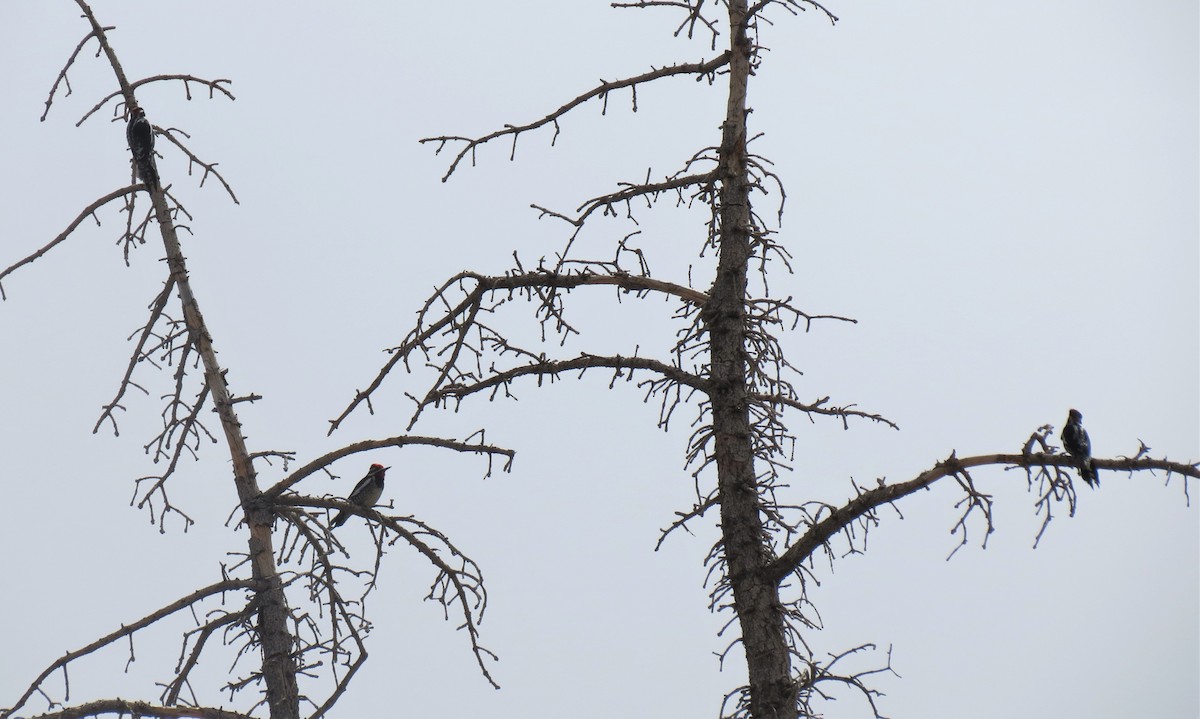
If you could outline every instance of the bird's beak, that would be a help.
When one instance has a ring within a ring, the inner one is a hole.
[[[382,471],[380,472],[389,470],[392,468],[389,466],[387,467],[386,467],[379,471]]]

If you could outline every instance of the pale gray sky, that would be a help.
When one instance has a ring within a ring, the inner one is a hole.
[[[789,191],[781,238],[794,256],[795,275],[775,274],[771,288],[810,311],[856,316],[859,325],[827,325],[787,338],[801,393],[884,413],[902,430],[790,421],[799,438],[790,500],[847,498],[850,481],[906,480],[948,455],[1016,451],[1033,430],[1080,408],[1098,456],[1133,455],[1140,440],[1174,460],[1200,460],[1200,353],[1197,4],[1190,2],[834,3],[840,23],[776,13],[762,41],[771,49],[750,91],[757,151],[773,160]],[[326,439],[326,423],[369,380],[433,286],[460,269],[502,273],[517,248],[528,264],[560,248],[566,226],[538,220],[530,202],[565,210],[624,181],[665,174],[718,137],[722,89],[681,79],[639,89],[636,115],[624,93],[566,118],[555,149],[544,132],[522,137],[513,164],[506,144],[480,150],[479,164],[440,184],[446,161],[415,141],[432,134],[476,134],[541,116],[595,83],[713,54],[705,43],[672,38],[675,14],[609,10],[607,2],[403,3],[161,3],[96,0],[129,76],[176,72],[233,79],[234,103],[162,84],[139,95],[153,122],[189,131],[195,152],[219,163],[243,204],[234,207],[214,183],[201,189],[169,148],[159,169],[194,216],[186,247],[195,287],[235,391],[265,395],[240,414],[253,449],[295,449],[302,462],[343,443],[399,433],[418,384],[395,376],[366,413]],[[371,659],[333,716],[716,716],[721,695],[743,681],[740,660],[718,669],[720,619],[707,614],[701,561],[714,536],[708,525],[652,551],[660,529],[689,504],[692,482],[682,467],[689,411],[664,436],[637,389],[596,378],[520,390],[520,402],[468,402],[459,414],[427,414],[417,432],[461,436],[486,425],[489,440],[519,450],[513,473],[481,481],[482,462],[432,451],[393,451],[340,464],[341,482],[314,481],[307,491],[345,493],[372,460],[394,465],[388,496],[449,535],[483,566],[491,597],[481,639],[500,656],[497,693],[478,675],[465,638],[422,597],[432,576],[415,552],[394,550],[372,603]],[[897,677],[879,679],[890,717],[1187,718],[1200,716],[1200,529],[1177,480],[1109,473],[1031,550],[1038,524],[1021,474],[991,470],[975,476],[997,499],[997,534],[948,561],[957,496],[946,487],[912,498],[872,533],[870,553],[838,563],[814,594],[826,628],[807,637],[820,654],[871,641],[892,649]],[[149,245],[122,264],[119,217],[110,209],[50,254],[6,281],[0,312],[0,477],[7,493],[5,585],[0,616],[0,705],[7,705],[52,660],[219,576],[219,563],[245,541],[222,525],[234,502],[225,452],[214,445],[175,479],[171,495],[199,524],[162,535],[128,504],[134,478],[157,471],[141,449],[155,431],[168,374],[140,374],[151,397],[130,396],[119,438],[90,430],[122,374],[135,332],[162,280],[161,250]],[[0,219],[0,268],[51,240],[89,202],[129,180],[122,125],[106,110],[77,130],[73,123],[114,86],[108,66],[85,50],[45,124],[38,122],[50,83],[87,28],[71,1],[0,7]],[[569,306],[585,334],[565,351],[651,354],[671,345],[670,304],[612,307],[609,292],[572,296]],[[72,701],[110,695],[150,697],[158,659],[174,664],[175,634],[141,636],[128,678],[122,654],[71,672]],[[643,219],[641,241],[659,278],[683,281],[689,263],[703,287],[702,215],[664,207]],[[602,257],[629,226],[608,220],[583,237],[580,255]],[[826,706],[830,719],[865,716],[857,698]],[[344,535],[366,557],[366,529],[352,522]],[[534,325],[515,307],[503,317],[525,337]]]

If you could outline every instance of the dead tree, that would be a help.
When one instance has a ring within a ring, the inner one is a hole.
[[[234,395],[192,287],[179,231],[190,216],[167,176],[157,183],[138,183],[110,191],[83,209],[54,240],[0,272],[0,280],[64,243],[86,220],[114,207],[125,216],[119,242],[125,253],[160,238],[168,271],[161,290],[149,303],[149,317],[132,336],[136,345],[113,399],[103,408],[95,430],[110,424],[115,433],[127,392],[145,389],[147,367],[162,369],[168,378],[161,432],[146,445],[147,453],[166,467],[157,475],[137,479],[133,502],[164,530],[169,518],[190,526],[194,519],[171,501],[168,490],[181,460],[198,453],[202,444],[221,435],[231,461],[236,527],[244,532],[245,548],[208,584],[58,658],[32,678],[26,690],[0,711],[3,719],[36,710],[34,703],[44,701],[47,709],[39,717],[82,717],[113,713],[160,717],[236,718],[254,715],[263,705],[272,719],[322,716],[338,700],[367,656],[363,641],[371,626],[363,610],[384,556],[395,545],[408,545],[429,562],[435,575],[427,597],[459,617],[484,678],[494,684],[488,667],[493,655],[479,643],[478,623],[488,601],[479,567],[441,532],[415,517],[386,514],[332,497],[299,494],[302,481],[320,474],[331,475],[334,462],[358,455],[419,445],[484,456],[489,475],[497,458],[507,471],[513,452],[487,443],[481,433],[465,439],[404,435],[360,440],[311,459],[265,489],[258,484],[260,463],[282,462],[284,473],[297,460],[294,451],[254,451],[236,411],[238,403],[261,400],[256,394]],[[117,652],[128,643],[132,663],[134,637],[154,633],[167,618],[191,614],[195,625],[183,632],[177,663],[162,668],[157,701],[101,698],[70,705],[70,672],[81,660],[111,647]],[[210,98],[234,99],[229,80],[168,73],[129,81],[108,38],[112,27],[102,26],[84,0],[75,0],[90,27],[61,70],[46,101],[47,115],[64,85],[70,93],[67,75],[83,50],[95,40],[98,56],[111,66],[117,88],[83,114],[80,124],[111,107],[115,121],[129,116],[138,105],[137,90],[151,83],[182,83],[190,99],[192,86],[205,87]],[[375,541],[374,557],[364,565],[353,561],[329,526],[329,510],[347,510],[367,519]],[[187,147],[188,134],[172,127],[154,126],[159,148],[186,156],[190,169],[203,169],[200,184],[213,177],[236,203],[236,195],[215,164],[203,161]],[[210,654],[232,660],[228,682],[210,686],[193,671]],[[220,427],[213,433],[206,422],[207,412],[215,412]],[[148,196],[151,207],[143,210],[136,201]]]
[[[562,250],[531,263],[520,260],[503,275],[465,271],[444,281],[420,308],[416,323],[375,377],[332,422],[331,432],[399,373],[430,372],[429,389],[417,396],[409,430],[430,407],[461,409],[469,398],[514,396],[524,384],[603,374],[610,384],[632,383],[659,408],[658,426],[665,429],[685,403],[697,410],[686,458],[697,486],[694,505],[679,512],[663,537],[716,510],[722,536],[707,555],[711,610],[728,614],[732,638],[722,658],[740,645],[750,682],[728,693],[721,716],[781,719],[816,715],[818,703],[838,686],[859,691],[880,718],[871,675],[890,670],[890,661],[865,659],[875,647],[864,644],[819,658],[806,642],[806,633],[819,622],[805,590],[819,562],[865,550],[865,535],[879,520],[879,510],[943,479],[955,483],[962,491],[957,526],[965,543],[968,522],[982,522],[984,541],[992,529],[992,498],[975,480],[984,467],[1021,470],[1045,528],[1058,511],[1075,512],[1074,460],[1056,447],[1050,425],[1040,427],[1014,452],[960,458],[953,452],[913,479],[870,487],[851,484],[852,496],[842,505],[806,500],[781,484],[796,434],[784,422],[795,414],[847,423],[858,419],[896,428],[886,417],[821,398],[805,401],[793,386],[794,369],[781,348],[780,337],[821,320],[852,321],[845,317],[811,312],[770,291],[769,274],[789,270],[790,252],[776,238],[778,220],[760,215],[754,199],[773,196],[782,215],[783,186],[767,159],[752,152],[747,88],[763,58],[760,36],[771,12],[778,18],[810,12],[832,23],[838,18],[814,0],[731,0],[717,5],[700,0],[632,0],[613,7],[650,10],[664,8],[683,14],[676,32],[712,38],[710,57],[656,67],[634,76],[601,82],[541,117],[478,135],[444,135],[421,140],[451,156],[444,182],[489,143],[511,143],[511,158],[521,135],[542,131],[556,141],[565,117],[587,103],[607,103],[613,94],[629,92],[635,109],[639,87],[687,77],[726,90],[720,136],[685,159],[668,175],[625,182],[567,212],[534,205],[541,217],[566,223],[568,236]],[[576,249],[581,235],[603,217],[630,219],[664,199],[678,206],[707,208],[707,224],[699,238],[700,254],[715,253],[715,262],[700,289],[687,278],[664,279],[650,274],[650,250],[638,245],[637,231],[613,238],[608,259],[585,259]],[[637,345],[572,353],[563,349],[579,332],[568,308],[569,295],[614,287],[619,298],[665,297],[674,304],[678,331],[674,340],[647,354]],[[1151,458],[1143,445],[1133,456],[1096,460],[1103,471],[1164,472],[1187,479],[1200,476],[1198,465]],[[526,301],[541,329],[542,343],[519,343],[516,330],[495,317],[504,304]]]

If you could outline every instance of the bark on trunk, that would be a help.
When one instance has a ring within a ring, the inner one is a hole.
[[[286,598],[274,559],[271,510],[268,503],[262,502],[252,461],[208,330],[190,285],[186,264],[164,194],[160,189],[152,195],[157,220],[163,235],[170,274],[177,287],[190,337],[201,358],[206,382],[227,441],[233,465],[235,484],[250,534],[248,545],[252,575],[258,587],[256,599],[262,658],[262,672],[271,719],[300,719],[293,638],[288,626],[289,613]]]
[[[750,709],[754,719],[793,719],[797,716],[796,689],[792,680],[784,617],[774,582],[764,572],[769,560],[757,487],[747,386],[746,295],[752,230],[747,153],[747,86],[751,68],[752,46],[744,25],[747,9],[746,0],[730,0],[729,9],[731,36],[730,84],[720,152],[721,177],[718,270],[704,315],[711,346],[711,403],[724,552],[749,673]]]

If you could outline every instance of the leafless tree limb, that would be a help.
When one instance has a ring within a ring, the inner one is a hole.
[[[188,707],[156,706],[146,702],[115,699],[105,699],[34,716],[29,719],[78,719],[109,714],[128,715],[135,717],[155,717],[161,719],[253,719],[249,715],[221,709],[204,707]]]
[[[821,398],[811,403],[803,403],[792,398],[775,395],[767,395],[760,393],[753,393],[749,396],[756,401],[771,405],[783,405],[808,414],[815,414],[841,418],[844,429],[849,429],[848,420],[852,417],[865,419],[884,424],[893,429],[900,429],[896,423],[877,413],[872,413],[854,409],[852,405],[839,407],[835,406],[828,406],[830,397]]]
[[[539,128],[552,123],[556,129],[551,144],[555,142],[559,133],[558,119],[579,105],[598,98],[606,101],[610,92],[627,87],[631,88],[665,77],[684,75],[695,75],[712,77],[715,72],[729,62],[728,52],[711,59],[696,63],[684,63],[651,70],[643,74],[614,81],[601,80],[598,85],[576,97],[540,119],[524,125],[507,125],[502,129],[477,138],[458,136],[440,136],[421,139],[421,143],[437,143],[436,153],[440,153],[449,143],[463,143],[462,149],[458,152],[441,181],[446,182],[466,155],[471,153],[473,165],[475,148],[496,139],[511,135],[513,142],[510,159],[515,158],[516,139],[522,133]]]
[[[183,131],[176,128],[161,129],[156,126],[158,133],[180,149],[189,160],[188,172],[191,176],[193,166],[198,165],[205,170],[200,181],[201,188],[210,174],[218,179],[227,193],[235,204],[240,204],[230,185],[223,176],[216,168],[218,163],[206,163],[200,159],[175,136],[179,134],[190,139],[190,135]]]
[[[781,555],[763,569],[772,581],[778,583],[792,573],[816,551],[827,544],[831,538],[868,513],[883,505],[888,504],[929,486],[942,478],[960,476],[970,468],[990,466],[1025,469],[1027,472],[1047,467],[1076,468],[1076,460],[1065,454],[993,454],[959,458],[953,454],[911,480],[901,483],[881,485],[861,493],[858,497],[839,508],[833,509],[820,521],[815,523]],[[1131,473],[1141,471],[1163,471],[1193,479],[1200,479],[1200,463],[1186,464],[1163,459],[1145,458],[1124,458],[1106,459],[1096,458],[1095,463],[1097,468]]]
[[[382,531],[376,537],[376,568],[367,573],[370,579],[365,593],[373,588],[379,564],[386,547],[401,539],[425,557],[439,571],[426,598],[438,602],[447,613],[452,604],[458,605],[463,622],[460,628],[467,629],[472,651],[482,674],[492,686],[499,688],[486,663],[487,659],[496,660],[495,655],[479,643],[479,624],[486,609],[487,594],[478,565],[457,548],[443,533],[412,517],[391,516],[341,500],[290,494],[276,498],[273,503],[281,507],[303,507],[345,510],[363,518]],[[315,534],[308,534],[308,541],[321,570],[327,578],[314,580],[310,584],[314,592],[334,592],[333,572],[342,568],[335,565],[322,550]],[[304,526],[305,517],[297,514],[281,514],[298,527]],[[330,652],[339,652],[335,632],[331,632],[332,642],[320,645]],[[346,607],[345,600],[331,594],[327,601],[331,606]],[[443,552],[459,562],[454,566],[443,556]],[[387,531],[395,533],[399,537],[388,540]],[[347,627],[354,628],[355,622],[348,616]],[[334,539],[332,532],[322,527],[328,537]],[[441,547],[442,551],[425,539],[430,539]],[[348,677],[338,686],[343,691]],[[310,569],[306,576],[315,578]]]
[[[287,477],[266,490],[262,494],[264,500],[274,501],[301,481],[342,458],[362,452],[392,447],[400,447],[417,445],[439,447],[460,452],[483,454],[490,456],[496,455],[507,457],[501,471],[509,472],[515,451],[487,444],[477,444],[445,438],[406,435],[376,440],[366,440],[350,444],[321,456],[298,468]],[[490,476],[491,468],[490,462],[486,476]]]
[[[48,116],[55,95],[60,84],[65,82],[67,89],[65,96],[69,96],[72,92],[67,72],[74,63],[87,41],[98,36],[96,30],[91,30],[82,39],[71,54],[55,80],[45,102],[45,109],[39,120],[44,122]],[[101,28],[105,32],[115,29],[114,25]]]
[[[239,590],[253,590],[259,585],[251,579],[225,579],[191,593],[105,636],[98,639],[82,648],[66,653],[41,672],[34,680],[13,706],[0,712],[0,719],[8,719],[29,700],[34,693],[41,691],[46,679],[56,671],[63,670],[72,662],[127,637],[182,609],[188,608],[211,596]]]
[[[132,381],[132,375],[137,365],[143,361],[153,362],[152,353],[163,345],[161,341],[154,348],[148,347],[148,342],[154,334],[154,329],[162,315],[174,287],[173,280],[167,279],[163,288],[150,305],[150,317],[142,328],[124,375],[118,385],[117,393],[111,401],[105,405],[93,428],[93,434],[97,433],[102,423],[106,420],[112,423],[114,435],[119,436],[119,429],[113,413],[116,409],[125,409],[121,402],[130,387],[134,387],[148,394],[144,388]]]
[[[55,238],[32,254],[0,271],[0,299],[8,299],[3,292],[2,282],[4,278],[19,268],[36,260],[67,239],[87,217],[92,216],[95,220],[94,213],[113,200],[131,194],[139,188],[138,184],[113,191],[96,200],[87,207]],[[100,221],[96,219],[98,226]]]
[[[674,175],[661,182],[653,183],[621,183],[624,188],[616,192],[600,196],[589,200],[577,208],[578,215],[573,218],[547,209],[535,204],[533,208],[539,210],[543,216],[552,216],[563,220],[576,227],[581,227],[596,210],[604,209],[606,214],[613,214],[612,205],[626,203],[639,197],[654,196],[666,192],[699,185],[704,186],[709,185],[717,178],[715,170],[707,173],[687,175]]]
[[[675,30],[673,35],[678,36],[686,30],[686,37],[693,38],[698,24],[705,26],[711,37],[711,48],[716,50],[716,42],[720,34],[718,23],[705,16],[702,11],[706,0],[636,0],[632,2],[611,2],[611,7],[619,9],[640,9],[664,7],[681,9],[685,11],[685,18]]]
[[[839,18],[821,4],[812,0],[760,0],[748,9],[746,16],[746,22],[753,22],[760,18],[763,10],[772,5],[776,5],[784,8],[793,15],[806,11],[810,7],[819,11],[825,15],[831,24],[836,24]]]
[[[215,97],[215,93],[219,92],[232,101],[237,100],[227,86],[233,81],[226,79],[209,80],[190,75],[175,74],[171,75],[156,75],[128,83],[129,91],[133,91],[144,85],[155,82],[172,81],[183,81],[186,97],[188,101],[192,100],[190,83],[196,83],[208,87],[210,100]],[[91,116],[97,112],[112,100],[121,97],[127,97],[123,88],[106,96],[90,109],[77,121],[76,126],[80,126]]]
[[[426,398],[423,404],[437,404],[449,398],[459,398],[508,384],[519,377],[538,376],[539,385],[544,377],[555,377],[565,372],[578,371],[582,375],[587,369],[604,368],[617,370],[614,379],[622,376],[621,371],[645,370],[656,373],[669,380],[702,391],[706,388],[705,382],[699,377],[673,366],[649,358],[621,356],[603,356],[584,354],[572,359],[557,361],[538,361],[493,374],[485,379],[469,385],[453,384],[444,386]]]
[[[223,630],[231,625],[243,623],[251,619],[255,608],[252,602],[237,611],[220,611],[215,618],[188,632],[184,637],[179,664],[176,668],[176,677],[164,687],[162,701],[167,706],[176,706],[181,689],[188,683],[190,673],[197,665],[209,638],[219,630]],[[191,651],[184,654],[190,643]]]
[[[523,291],[530,297],[541,297],[541,308],[554,301],[542,293],[548,290],[564,290],[593,285],[607,285],[638,293],[657,292],[696,304],[703,304],[707,299],[705,294],[684,286],[618,271],[596,271],[590,267],[577,272],[517,271],[509,275],[491,276],[470,272],[459,273],[444,282],[430,297],[418,313],[417,323],[401,345],[391,350],[392,355],[365,390],[361,390],[337,418],[330,421],[330,435],[362,403],[367,401],[397,365],[408,360],[416,352],[424,351],[431,339],[444,332],[455,333],[457,346],[467,341],[463,330],[472,326],[471,318],[478,315],[486,298],[493,294],[503,295]],[[451,362],[445,362],[440,381],[434,383],[430,391],[435,392],[448,381]],[[546,311],[549,316],[561,316],[558,309],[552,306]],[[462,291],[460,297],[452,298],[450,293],[456,290]],[[434,317],[435,308],[444,310]]]

